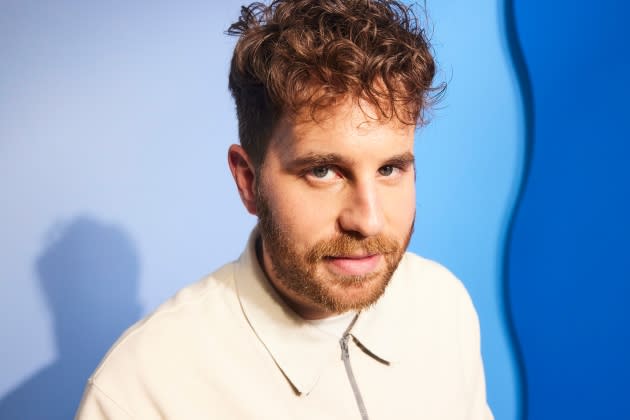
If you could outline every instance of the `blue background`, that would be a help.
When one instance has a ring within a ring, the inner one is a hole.
[[[89,3],[76,0],[54,2],[6,1],[0,4],[0,260],[0,419],[71,419],[87,378],[111,343],[125,328],[182,287],[238,255],[255,220],[242,209],[226,166],[226,149],[237,140],[233,105],[227,91],[227,67],[234,41],[222,33],[238,13],[239,1],[222,2],[220,9],[202,1]],[[627,380],[630,374],[629,287],[628,238],[629,131],[626,100],[630,92],[626,20],[630,7],[619,1],[436,0],[428,3],[430,31],[439,64],[438,80],[449,82],[447,94],[428,127],[419,130],[416,139],[418,175],[417,223],[410,249],[444,263],[464,281],[479,311],[489,402],[497,419],[630,419]]]
[[[526,69],[521,69],[526,93],[528,132],[527,174],[509,242],[506,277],[511,313],[521,350],[526,382],[525,405],[527,417],[533,419],[630,419],[629,383],[630,369],[630,312],[627,301],[630,296],[630,261],[628,257],[630,232],[630,169],[627,162],[630,152],[630,123],[628,117],[630,86],[629,27],[630,5],[626,2],[610,0],[596,2],[557,0],[551,2],[516,0],[513,7],[515,28],[520,39]]]

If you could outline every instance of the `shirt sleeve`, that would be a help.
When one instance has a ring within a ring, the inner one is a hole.
[[[483,369],[483,365],[480,357],[476,368],[477,372],[477,377],[472,386],[471,394],[472,398],[471,402],[470,417],[471,420],[495,420],[487,402],[486,392],[486,388]]]
[[[80,405],[76,414],[75,420],[130,420],[134,418],[128,413],[118,404],[101,390],[96,384],[90,381],[87,386]]]

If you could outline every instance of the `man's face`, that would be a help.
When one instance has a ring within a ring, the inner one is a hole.
[[[413,227],[415,211],[415,179],[413,153],[414,127],[402,125],[396,120],[381,122],[369,118],[370,106],[364,106],[365,111],[350,100],[330,111],[330,115],[317,122],[305,118],[281,121],[275,131],[263,164],[257,174],[256,205],[263,246],[262,250],[263,264],[273,285],[295,310],[306,318],[318,318],[350,310],[359,310],[373,304],[382,295],[408,244]]]

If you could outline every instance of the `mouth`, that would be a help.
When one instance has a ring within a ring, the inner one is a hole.
[[[324,257],[324,260],[327,264],[329,268],[334,274],[346,276],[359,276],[368,274],[374,271],[377,267],[382,257],[381,254],[365,254],[363,255],[352,255],[330,256]]]

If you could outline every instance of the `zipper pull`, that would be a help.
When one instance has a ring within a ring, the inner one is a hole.
[[[341,351],[342,360],[346,361],[349,360],[349,354],[348,341],[351,335],[347,333],[342,336],[342,337],[340,341],[340,344],[342,352]]]

